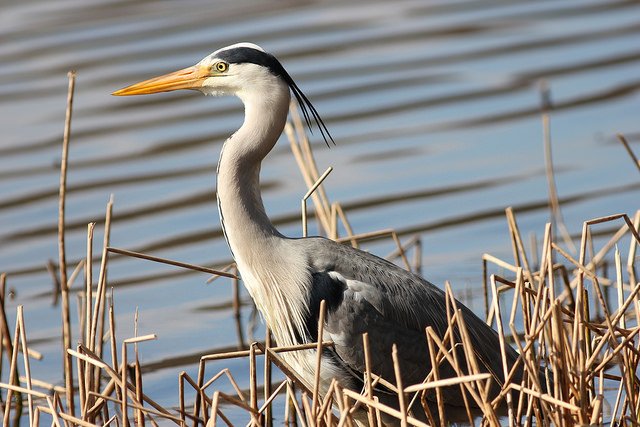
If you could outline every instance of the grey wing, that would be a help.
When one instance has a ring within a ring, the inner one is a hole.
[[[422,382],[431,369],[425,329],[429,325],[442,337],[447,328],[445,295],[441,290],[423,279],[387,261],[364,252],[322,239],[317,239],[315,250],[311,307],[316,313],[322,298],[327,302],[325,337],[334,341],[336,361],[361,378],[365,369],[362,334],[367,331],[369,335],[372,371],[395,384],[395,377],[391,356],[392,345],[397,344],[403,384],[407,385]],[[462,304],[458,303],[463,312],[476,357],[483,371],[492,373],[499,383],[503,378],[498,334]],[[453,369],[445,364],[438,369],[441,377],[453,377]],[[507,350],[508,364],[512,364],[518,355],[510,346]],[[453,394],[444,398],[452,403],[460,403],[458,394],[452,390]],[[318,326],[316,320],[309,325],[310,330]]]
[[[370,294],[367,298],[367,291],[359,290],[353,282],[340,280],[334,271],[330,273],[314,273],[314,298],[312,302],[313,312],[318,313],[320,301],[324,299],[327,305],[327,310],[323,337],[334,342],[335,356],[339,358],[335,362],[350,370],[360,382],[365,371],[365,359],[362,335],[367,332],[369,336],[372,371],[389,381],[395,383],[391,354],[393,343],[398,346],[401,360],[402,372],[406,384],[420,382],[428,372],[426,368],[429,363],[429,355],[424,331],[404,327],[389,317],[382,314]],[[317,330],[317,314],[309,327],[309,331]],[[312,335],[315,340],[317,333],[313,332]]]

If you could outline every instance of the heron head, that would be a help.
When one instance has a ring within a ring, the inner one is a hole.
[[[258,46],[250,43],[239,43],[218,50],[207,56],[193,66],[137,83],[114,92],[113,95],[120,96],[138,95],[172,91],[182,89],[198,90],[206,95],[241,95],[244,90],[263,90],[269,94],[269,86],[285,85],[286,90],[290,78],[278,60]]]
[[[218,50],[207,56],[193,66],[131,85],[112,93],[117,96],[141,95],[185,89],[197,90],[207,95],[235,95],[246,101],[248,97],[267,99],[286,93],[288,103],[289,90],[293,93],[301,108],[307,124],[311,128],[311,116],[315,121],[325,141],[333,140],[315,108],[276,58],[255,44],[249,43],[239,43]]]

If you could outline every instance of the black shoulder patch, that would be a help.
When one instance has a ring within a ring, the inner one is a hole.
[[[320,305],[322,300],[325,300],[326,306],[326,316],[336,310],[343,300],[345,286],[340,282],[333,279],[326,273],[317,272],[319,273],[312,273],[313,286],[309,298],[309,306],[310,312],[306,324],[308,336],[314,341],[317,340],[318,321],[320,313]]]

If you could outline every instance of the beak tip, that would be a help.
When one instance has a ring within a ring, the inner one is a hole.
[[[140,82],[112,92],[111,95],[116,96],[126,96],[141,95],[172,91],[180,89],[196,89],[202,86],[202,82],[204,78],[208,77],[208,69],[196,66],[192,66],[184,69]]]

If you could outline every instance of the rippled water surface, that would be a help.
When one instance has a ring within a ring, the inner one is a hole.
[[[112,193],[115,199],[111,245],[196,264],[225,265],[231,256],[222,238],[215,201],[215,167],[221,144],[242,122],[242,108],[236,99],[211,99],[189,92],[130,98],[113,98],[109,93],[132,82],[191,65],[216,49],[238,41],[253,41],[277,55],[320,111],[338,144],[327,150],[317,133],[311,136],[320,170],[335,167],[325,185],[332,200],[343,202],[356,233],[394,227],[404,240],[417,233],[423,240],[424,275],[437,284],[449,279],[461,297],[479,314],[484,304],[479,296],[482,252],[508,258],[511,252],[503,208],[514,206],[523,234],[540,236],[549,217],[542,139],[540,84],[545,80],[552,97],[551,127],[557,186],[567,227],[576,235],[586,219],[619,212],[635,213],[640,195],[638,172],[614,135],[623,132],[640,153],[640,4],[635,1],[339,1],[318,2],[272,1],[6,1],[0,8],[0,235],[0,271],[6,272],[15,297],[8,303],[12,319],[17,305],[24,304],[31,346],[46,356],[32,366],[34,377],[60,384],[60,307],[52,305],[52,279],[46,268],[47,260],[57,260],[57,198],[68,69],[78,70],[68,174],[67,241],[71,269],[86,252],[86,223],[98,220],[95,252],[99,254],[105,205]],[[133,335],[134,310],[140,309],[139,333],[158,333],[159,340],[141,346],[147,395],[168,406],[177,404],[177,374],[182,370],[195,373],[198,355],[237,344],[231,304],[231,282],[221,280],[206,285],[207,276],[141,260],[114,256],[110,261],[108,284],[114,287],[119,339]],[[299,200],[306,190],[284,137],[263,166],[264,199],[268,211],[285,235],[300,236]],[[383,256],[394,248],[389,242],[369,244],[368,249]],[[242,309],[245,327],[251,310],[249,303]],[[242,361],[233,361],[232,370],[245,369]]]

